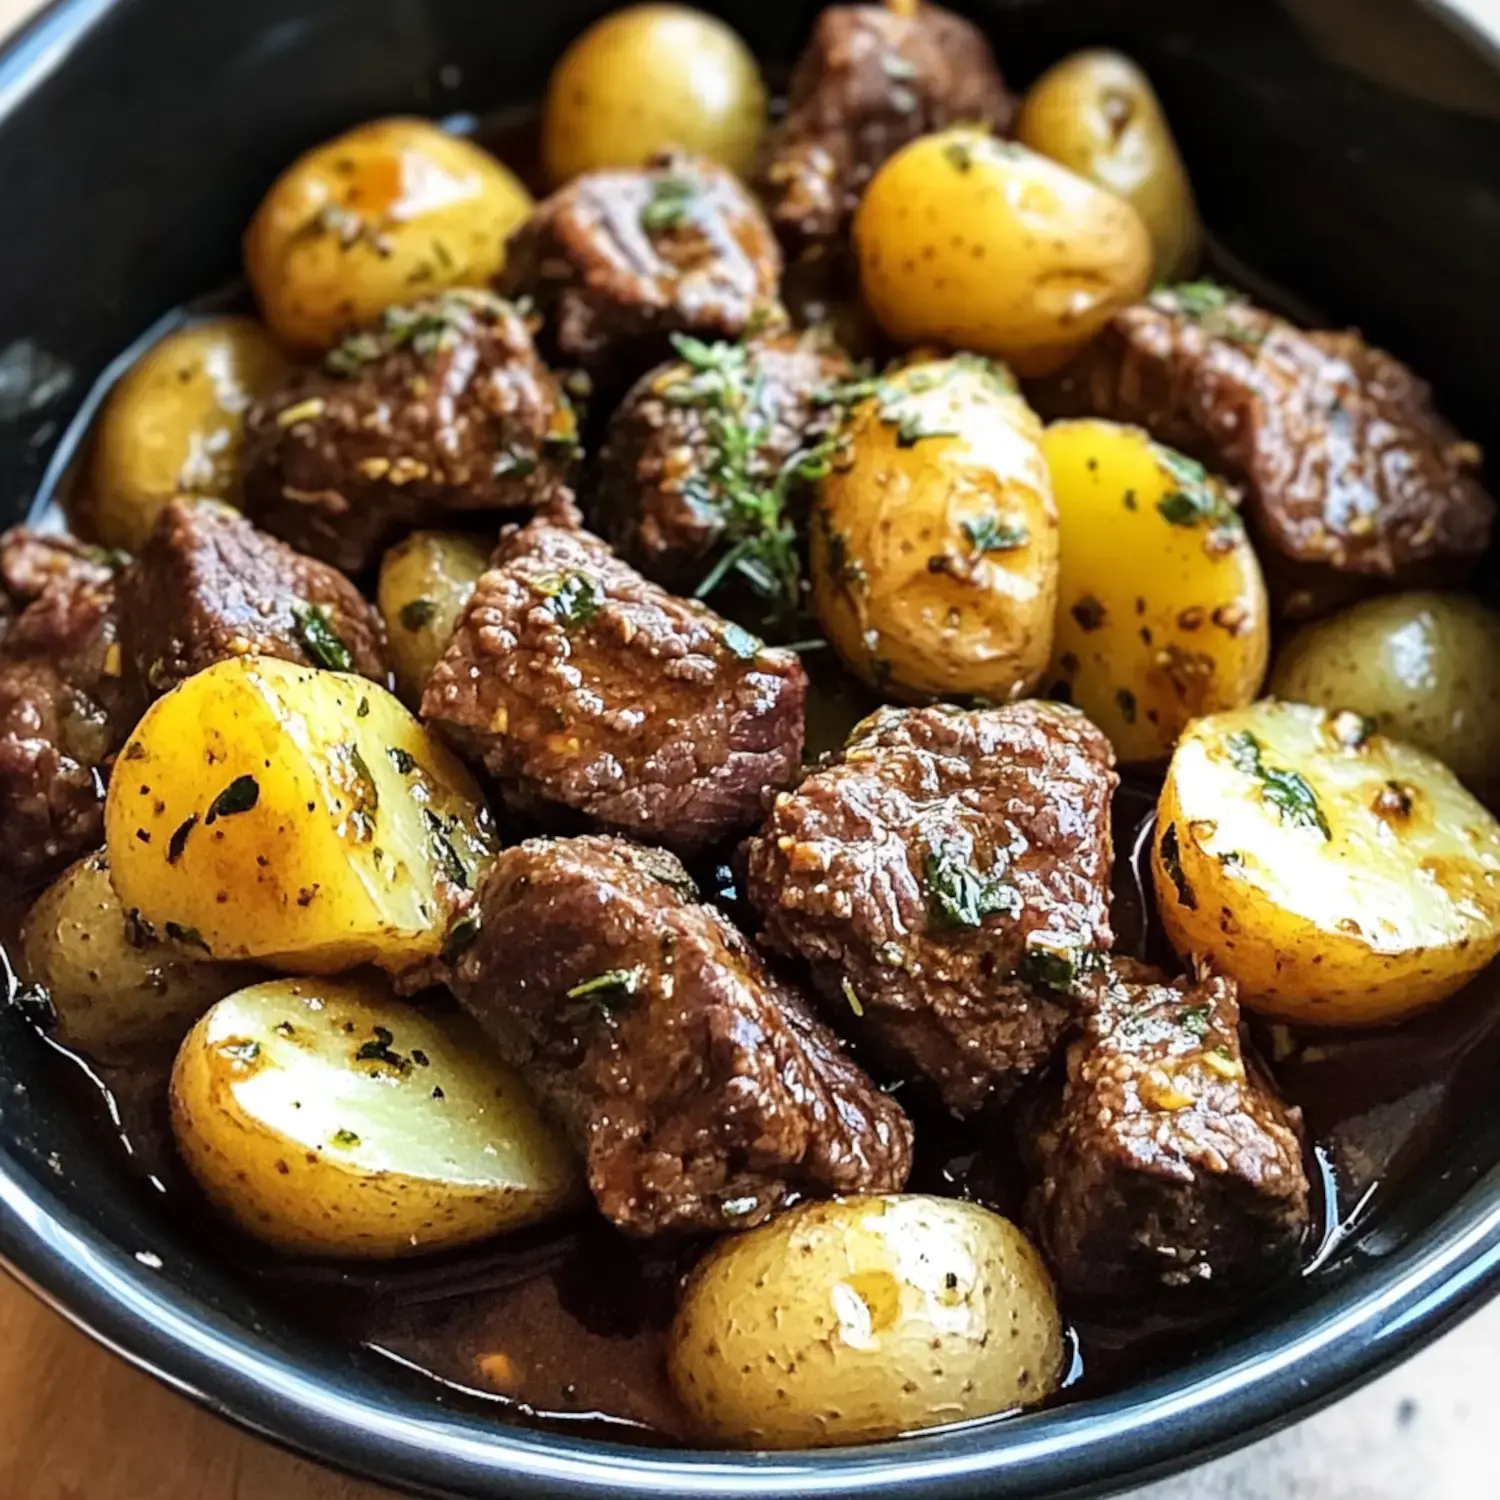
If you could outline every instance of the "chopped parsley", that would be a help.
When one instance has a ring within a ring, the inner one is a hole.
[[[1211,1026],[1211,1020],[1208,1008],[1204,1006],[1188,1007],[1181,1012],[1178,1018],[1181,1026],[1192,1035],[1200,1039],[1206,1036]]]
[[[852,983],[848,978],[844,977],[841,982],[842,993],[852,1012],[858,1018],[863,1018],[865,1014],[863,1006]]]
[[[762,640],[744,628],[732,622],[726,622],[720,631],[720,641],[734,655],[741,660],[747,661],[754,660],[765,646]]]
[[[598,613],[604,602],[604,594],[596,579],[578,570],[569,570],[559,576],[551,576],[535,581],[535,586],[547,599],[547,609],[565,628],[587,623]]]
[[[241,814],[251,810],[258,804],[260,789],[255,776],[246,774],[236,778],[218,795],[210,806],[205,819],[205,827],[221,818]]]
[[[352,1149],[360,1144],[361,1139],[358,1134],[346,1128],[342,1128],[334,1132],[331,1138],[331,1144],[342,1149]]]
[[[409,774],[414,770],[417,764],[414,757],[403,748],[394,746],[387,749],[388,756],[399,773],[404,775]]]
[[[966,174],[972,170],[974,159],[973,146],[969,141],[955,140],[944,146],[943,153],[948,162],[960,173]]]
[[[950,845],[930,845],[924,868],[925,883],[930,917],[936,926],[952,928],[981,926],[986,917],[999,913],[1018,915],[1022,905],[1019,893],[1003,880],[1002,863],[999,857],[989,876],[980,876],[972,866],[969,854]]]
[[[1257,346],[1264,341],[1264,330],[1233,315],[1236,310],[1247,306],[1247,300],[1240,294],[1208,278],[1157,289],[1156,298],[1159,304],[1190,319],[1211,334],[1239,344]]]
[[[1311,786],[1301,774],[1292,770],[1268,767],[1264,763],[1262,745],[1250,731],[1240,731],[1229,737],[1227,744],[1230,761],[1239,770],[1260,780],[1262,799],[1276,808],[1283,821],[1293,825],[1317,830],[1325,840],[1331,838],[1330,829]]]
[[[325,368],[334,375],[348,377],[356,375],[363,367],[408,346],[424,361],[451,348],[461,334],[474,331],[480,323],[493,323],[515,309],[493,294],[476,288],[452,288],[437,295],[409,305],[395,305],[384,310],[378,328],[355,333],[336,346],[325,358]]]
[[[399,621],[405,631],[414,632],[422,630],[432,623],[438,612],[437,602],[429,598],[420,597],[409,601],[400,610],[398,616]]]
[[[299,602],[293,605],[292,611],[299,639],[306,653],[315,665],[330,670],[346,672],[353,668],[353,657],[346,645],[333,628],[328,610],[321,604]]]
[[[259,1058],[261,1050],[259,1043],[253,1040],[237,1040],[223,1043],[219,1050],[226,1056],[237,1062],[249,1064]]]
[[[1222,485],[1212,478],[1201,464],[1169,448],[1153,445],[1157,462],[1175,486],[1157,501],[1157,510],[1170,524],[1185,527],[1211,526],[1224,529],[1238,528],[1240,522],[1238,513],[1230,503]]]
[[[640,224],[648,235],[655,235],[682,227],[691,218],[695,201],[699,193],[699,185],[690,178],[666,176],[655,183],[651,196],[640,211]]]
[[[993,515],[987,515],[982,517],[967,519],[961,523],[965,535],[977,554],[981,555],[1018,549],[1026,545],[1029,539],[1028,529],[1023,522],[1006,520]]]
[[[1026,981],[1036,986],[1068,994],[1075,994],[1082,979],[1103,967],[1104,955],[1097,950],[1085,947],[1048,947],[1034,945],[1028,947],[1022,959],[1019,972]]]
[[[616,969],[603,972],[568,989],[565,997],[574,1004],[569,1009],[575,1023],[594,1019],[613,1022],[640,990],[646,976],[644,968],[639,966],[629,969]]]
[[[404,1074],[410,1071],[413,1062],[393,1049],[394,1035],[387,1027],[377,1025],[373,1029],[372,1038],[362,1043],[355,1053],[355,1061],[373,1061],[382,1063]]]

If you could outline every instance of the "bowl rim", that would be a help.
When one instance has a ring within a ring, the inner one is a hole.
[[[866,1497],[898,1491],[943,1500],[983,1493],[1014,1498],[1112,1493],[1221,1454],[1325,1407],[1456,1325],[1500,1289],[1500,1162],[1425,1230],[1298,1312],[1195,1361],[1115,1393],[1021,1416],[943,1429],[884,1444],[796,1453],[658,1450],[563,1436],[444,1409],[424,1395],[399,1393],[372,1374],[352,1372],[334,1382],[312,1373],[264,1336],[161,1280],[157,1256],[115,1243],[81,1219],[0,1138],[0,1266],[77,1328],[130,1364],[244,1431],[337,1469],[419,1495],[544,1500],[632,1496],[695,1500],[756,1500],[776,1496]],[[34,86],[65,65],[72,50],[120,0],[52,0],[0,44],[0,124]],[[1500,75],[1500,37],[1444,0],[1412,0],[1415,7],[1441,22]]]

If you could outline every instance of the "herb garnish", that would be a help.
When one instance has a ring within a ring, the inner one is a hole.
[[[1153,444],[1158,464],[1176,486],[1157,501],[1158,512],[1171,524],[1188,528],[1208,524],[1218,529],[1231,530],[1239,527],[1240,520],[1223,487],[1209,475],[1203,465],[1167,447]]]
[[[1284,821],[1294,825],[1318,830],[1325,840],[1331,838],[1330,829],[1312,788],[1303,776],[1297,771],[1267,767],[1264,763],[1262,745],[1250,731],[1240,731],[1228,737],[1227,748],[1231,762],[1239,771],[1260,779],[1262,799],[1274,806]]]
[[[417,632],[431,624],[438,611],[438,605],[433,599],[420,597],[407,602],[399,611],[398,618],[401,625],[407,632]]]
[[[254,1061],[259,1057],[261,1049],[259,1043],[253,1040],[239,1040],[223,1043],[218,1050],[238,1063],[249,1063]]]
[[[461,889],[466,890],[470,888],[469,871],[457,851],[441,818],[429,808],[423,808],[422,815],[433,849],[450,881]]]
[[[967,519],[961,523],[964,533],[974,550],[981,555],[1012,550],[1025,546],[1029,539],[1029,530],[1023,522],[1003,519],[993,515],[986,515],[982,517]]]
[[[547,609],[565,628],[585,624],[595,616],[605,601],[603,591],[597,581],[589,575],[577,570],[570,570],[560,575],[554,575],[532,581],[534,587],[547,598]]]
[[[308,656],[317,666],[336,671],[350,671],[353,666],[352,654],[333,628],[328,610],[321,604],[299,602],[291,607],[299,639]]]
[[[980,876],[970,863],[970,853],[950,845],[937,844],[929,846],[924,872],[930,918],[937,927],[980,927],[987,916],[999,913],[1017,915],[1023,907],[1019,893],[1003,880],[1003,860],[998,856],[989,876]]]
[[[387,1065],[404,1074],[411,1070],[412,1061],[393,1050],[394,1035],[387,1027],[377,1025],[373,1029],[372,1039],[362,1043],[355,1053],[355,1061],[376,1061]]]
[[[844,977],[841,982],[842,993],[852,1012],[858,1018],[863,1018],[865,1014],[863,1006],[852,983],[848,978]]]
[[[573,1021],[579,1022],[595,1019],[613,1022],[639,991],[645,979],[645,970],[639,966],[629,969],[616,969],[603,972],[568,989],[565,998],[575,1003],[570,1009]]]
[[[403,748],[394,746],[387,749],[388,756],[399,773],[405,775],[410,773],[416,766],[415,758]]]
[[[1175,311],[1192,320],[1209,333],[1243,345],[1257,346],[1264,341],[1265,334],[1262,329],[1239,321],[1232,315],[1235,310],[1248,305],[1242,295],[1212,280],[1202,279],[1158,288],[1156,295],[1168,310]]]
[[[667,175],[654,184],[652,195],[642,208],[639,216],[641,226],[649,236],[681,227],[690,218],[694,202],[699,192],[699,185],[691,179]]]
[[[195,812],[177,826],[169,840],[167,858],[168,864],[175,864],[180,858],[185,849],[188,838],[199,819]]]
[[[475,288],[453,288],[410,305],[395,305],[384,310],[377,330],[355,333],[334,348],[325,358],[325,367],[331,374],[346,377],[355,375],[364,366],[408,346],[424,361],[451,347],[459,334],[475,329],[476,319],[493,321],[514,309],[491,293]]]
[[[360,1138],[358,1134],[345,1128],[341,1128],[334,1133],[331,1138],[331,1144],[342,1149],[352,1149],[360,1144]]]
[[[741,660],[748,661],[754,660],[764,647],[763,640],[733,622],[726,622],[719,632],[721,643],[734,655]]]
[[[440,955],[443,962],[450,965],[456,963],[477,938],[481,927],[481,916],[478,907],[472,907],[455,918],[448,929]]]
[[[211,825],[220,818],[240,814],[251,810],[257,805],[260,791],[258,782],[254,776],[246,774],[236,778],[218,795],[210,806],[205,819],[205,826]]]
[[[1204,1006],[1185,1008],[1179,1015],[1179,1022],[1184,1029],[1197,1038],[1204,1038],[1210,1029],[1211,1023],[1208,1007]]]
[[[1104,955],[1097,950],[1085,947],[1046,947],[1035,945],[1028,947],[1021,961],[1020,974],[1028,983],[1067,994],[1075,994],[1082,978],[1103,968]]]

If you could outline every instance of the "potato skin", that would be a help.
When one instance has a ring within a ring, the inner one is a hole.
[[[503,265],[506,238],[533,210],[530,195],[508,169],[480,148],[424,120],[398,117],[370,122],[308,151],[285,171],[262,200],[246,232],[243,249],[247,275],[268,325],[291,348],[320,352],[393,305],[452,286],[488,285]]]
[[[1151,869],[1163,927],[1177,952],[1237,981],[1243,1004],[1264,1014],[1312,1025],[1363,1026],[1396,1021],[1446,998],[1500,953],[1500,826],[1443,765],[1425,752],[1374,733],[1357,716],[1268,700],[1246,709],[1214,715],[1189,725],[1174,754],[1159,805]]]
[[[578,1196],[579,1166],[566,1144],[542,1121],[526,1083],[495,1056],[476,1026],[460,1015],[433,1015],[396,1001],[377,984],[282,979],[251,986],[221,1000],[194,1027],[179,1050],[170,1082],[171,1123],[181,1156],[212,1203],[250,1235],[292,1253],[392,1259],[451,1248],[548,1218]]]
[[[96,426],[90,476],[78,502],[77,524],[103,545],[135,551],[144,543],[161,509],[179,494],[237,503],[245,413],[253,401],[277,387],[290,373],[291,363],[263,325],[247,317],[227,316],[203,320],[168,333],[133,364],[112,389]]]
[[[377,599],[387,632],[388,650],[400,698],[415,712],[419,707],[426,679],[445,651],[463,608],[488,565],[489,549],[476,538],[462,533],[418,530],[387,551],[381,561]]]
[[[668,1338],[668,1372],[675,1391],[706,1441],[737,1447],[779,1449],[859,1443],[1035,1404],[1057,1388],[1063,1369],[1063,1333],[1051,1281],[1036,1251],[1013,1224],[972,1203],[913,1195],[838,1199],[794,1208],[752,1231],[722,1240],[694,1270]]]
[[[1188,175],[1156,94],[1144,72],[1127,56],[1103,48],[1074,53],[1049,69],[1027,90],[1014,131],[1018,140],[1132,204],[1148,228],[1155,248],[1153,282],[1171,282],[1188,278],[1200,255],[1202,231]]]
[[[827,636],[851,669],[888,699],[979,696],[1000,703],[1025,694],[1038,682],[1050,655],[1056,595],[1058,527],[1049,474],[1040,448],[1041,426],[1001,368],[969,355],[919,361],[886,376],[854,410],[844,431],[846,449],[817,489],[810,529],[810,567],[814,605]]]
[[[1282,647],[1272,675],[1271,690],[1278,697],[1335,710],[1348,709],[1372,718],[1383,733],[1430,751],[1466,781],[1493,783],[1500,769],[1500,616],[1469,596],[1413,591],[1371,599],[1302,629]]]
[[[674,146],[709,157],[742,177],[752,168],[766,120],[767,96],[755,57],[736,32],[716,18],[684,5],[640,4],[611,12],[577,37],[551,73],[543,112],[542,151],[549,180],[557,187],[585,171],[643,166],[654,154]]]
[[[365,678],[314,670],[264,656],[225,660],[190,678],[155,702],[125,746],[106,801],[105,824],[112,876],[121,901],[166,933],[169,922],[216,959],[252,959],[291,973],[330,973],[369,962],[398,972],[437,955],[448,924],[494,849],[494,834],[478,788],[464,767],[393,696]]]
[[[922,137],[892,157],[869,184],[856,215],[853,233],[864,299],[886,333],[900,344],[932,342],[1000,358],[1026,377],[1052,374],[1092,337],[1116,310],[1141,298],[1150,282],[1153,248],[1148,230],[1132,205],[1024,146],[961,128]]]
[[[1074,703],[1108,734],[1122,764],[1152,763],[1165,759],[1185,725],[1196,716],[1252,703],[1264,677],[1269,647],[1268,603],[1260,566],[1226,489],[1137,428],[1092,419],[1051,424],[1042,438],[1060,520],[1061,549],[1056,632],[1048,675],[1053,695]]]
[[[195,1020],[214,1002],[258,978],[251,966],[208,962],[201,950],[153,933],[143,922],[130,922],[112,884],[106,855],[101,849],[70,866],[33,904],[22,927],[19,958],[25,981],[45,987],[58,1021],[52,1035],[59,1042],[105,1064],[126,1062],[144,1050],[176,1045]]]

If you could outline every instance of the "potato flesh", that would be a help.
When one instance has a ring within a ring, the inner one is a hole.
[[[1055,1391],[1063,1370],[1061,1323],[1049,1277],[1037,1253],[1014,1225],[977,1205],[911,1194],[806,1204],[714,1247],[687,1284],[669,1339],[668,1372],[679,1398],[706,1440],[737,1446],[790,1448],[864,1442],[1031,1405]]]
[[[935,343],[1003,359],[1024,377],[1053,373],[1092,338],[1115,311],[1142,297],[1150,282],[1153,249],[1147,228],[1131,205],[1036,152],[965,127],[919,138],[896,154],[877,173],[861,200],[852,230],[864,301],[887,334],[899,344]]]
[[[1152,870],[1165,930],[1180,955],[1206,959],[1240,985],[1243,1003],[1267,1014],[1314,1024],[1361,1025],[1391,1021],[1443,999],[1500,954],[1500,826],[1441,763],[1422,751],[1378,735],[1346,748],[1364,732],[1355,716],[1271,701],[1198,721],[1186,732],[1173,758],[1160,805]],[[1329,833],[1279,808],[1264,776],[1236,766],[1235,736],[1254,735],[1264,769],[1302,777]]]
[[[996,368],[960,360],[920,362],[896,372],[855,412],[847,431],[852,461],[841,464],[820,484],[809,534],[814,605],[830,640],[850,667],[886,697],[920,700],[931,696],[976,695],[1003,702],[1024,693],[1038,681],[1051,649],[1059,533],[1050,480],[1040,449],[1041,424]]]
[[[444,653],[464,607],[488,564],[489,550],[475,538],[458,533],[419,530],[388,551],[382,559],[378,588],[378,603],[387,631],[388,655],[393,665],[399,696],[416,712],[427,677]]]
[[[1142,430],[1098,420],[1053,423],[1042,438],[1060,519],[1061,552],[1056,631],[1048,677],[1055,695],[1072,701],[1108,734],[1123,764],[1163,761],[1191,718],[1252,703],[1264,677],[1270,641],[1265,584],[1253,548],[1218,486],[1194,492],[1222,500],[1226,507],[1219,519],[1194,518],[1182,500],[1181,459],[1154,444]]]
[[[186,931],[216,959],[253,959],[293,973],[329,973],[369,962],[396,972],[437,954],[453,913],[493,849],[493,834],[476,784],[456,759],[385,690],[360,677],[305,668],[270,658],[236,658],[197,674],[153,704],[124,750],[106,803],[106,834],[114,883],[122,901],[162,931]],[[255,801],[245,810],[214,817],[218,800],[253,785]]]
[[[566,1144],[542,1121],[524,1081],[496,1058],[478,1030],[462,1016],[431,1016],[391,998],[378,985],[303,980],[268,981],[225,998],[198,1023],[180,1049],[172,1080],[172,1119],[181,1154],[210,1198],[246,1231],[284,1249],[313,1254],[399,1256],[449,1248],[548,1217],[575,1196],[578,1166]]]

